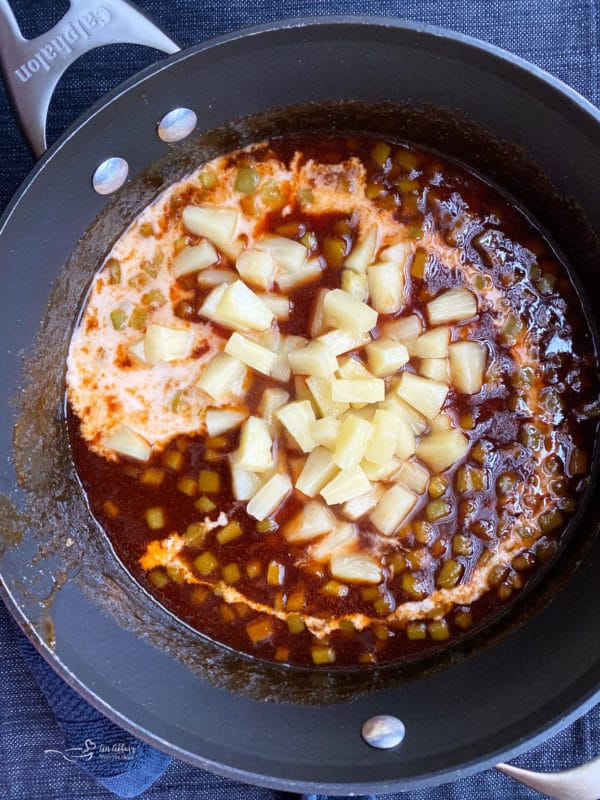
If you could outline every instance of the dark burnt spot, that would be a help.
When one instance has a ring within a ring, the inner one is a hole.
[[[211,347],[205,340],[194,347],[193,351],[190,355],[191,358],[196,359],[202,358],[206,353],[210,351]]]

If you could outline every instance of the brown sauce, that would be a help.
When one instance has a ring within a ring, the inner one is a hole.
[[[253,151],[230,155],[229,166],[246,169],[268,156],[288,164],[297,152],[322,164],[336,165],[358,156],[366,170],[367,196],[376,207],[386,209],[416,246],[406,271],[405,304],[399,313],[381,316],[374,336],[382,336],[387,320],[414,314],[427,320],[427,303],[447,289],[469,287],[482,295],[476,319],[452,325],[453,342],[462,337],[483,343],[496,376],[479,392],[465,395],[451,387],[442,409],[470,440],[466,457],[430,480],[406,522],[392,536],[393,544],[379,552],[383,579],[375,585],[333,581],[326,564],[307,561],[305,545],[289,545],[280,532],[308,500],[297,490],[263,523],[249,516],[232,490],[228,455],[239,446],[239,429],[211,439],[204,435],[180,435],[143,465],[126,459],[109,460],[94,452],[79,432],[78,416],[70,408],[69,427],[75,463],[92,511],[130,573],[169,610],[210,638],[256,657],[301,665],[352,666],[412,658],[464,635],[518,597],[560,547],[566,527],[587,484],[593,427],[582,410],[598,396],[597,368],[591,337],[577,294],[558,255],[540,230],[497,190],[456,163],[435,153],[365,136],[337,137],[306,135],[275,140]],[[311,256],[318,256],[324,268],[319,278],[290,292],[290,318],[279,323],[280,334],[307,336],[318,293],[341,286],[342,263],[358,239],[358,217],[346,212],[313,213],[291,196],[283,206],[269,210],[258,222],[262,231],[304,241],[311,233]],[[471,602],[442,604],[425,614],[393,615],[403,604],[420,603],[442,586],[444,568],[449,590],[465,584],[514,532],[521,525],[513,556],[486,575],[486,586]],[[175,532],[188,538],[178,557],[197,581],[190,584],[178,566],[141,567],[150,547]],[[186,302],[177,306],[176,315],[194,323],[209,290],[200,288],[195,273],[178,281]],[[265,388],[285,389],[294,400],[298,388],[293,375],[288,384],[255,374],[243,400],[250,414],[257,414]],[[180,218],[184,204],[210,202],[210,187],[175,195],[155,237],[157,241]],[[223,524],[194,540],[192,527],[207,517],[215,521],[221,511],[239,525],[240,534],[222,545],[217,538]],[[368,515],[357,522],[361,546],[366,550],[382,538]],[[311,633],[303,617],[340,622],[324,634]],[[514,352],[525,341],[536,364],[520,367]],[[428,244],[435,236],[454,257],[451,265]],[[160,509],[165,525],[150,530],[147,509]],[[338,189],[352,195],[353,182],[341,169]],[[257,213],[251,192],[241,199],[245,214]],[[537,392],[541,415],[532,417],[529,392]],[[297,448],[288,447],[289,463],[304,457]],[[225,341],[231,332],[215,324],[213,331]],[[500,307],[487,299],[490,286],[497,292]],[[223,584],[234,587],[235,597],[223,592]],[[232,267],[223,253],[217,266]],[[408,371],[418,370],[418,361],[411,360]],[[351,622],[364,615],[365,625]]]

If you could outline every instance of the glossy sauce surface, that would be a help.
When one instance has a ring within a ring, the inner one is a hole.
[[[485,383],[480,392],[465,394],[450,388],[437,423],[461,430],[470,442],[465,457],[437,475],[433,470],[411,513],[391,536],[382,536],[367,514],[355,523],[360,551],[379,561],[382,579],[376,583],[336,581],[309,544],[290,544],[282,533],[308,501],[297,489],[265,520],[257,522],[233,494],[229,455],[239,447],[239,429],[208,438],[201,422],[208,403],[187,398],[180,386],[165,397],[164,421],[148,462],[141,464],[108,454],[101,435],[102,426],[126,407],[117,390],[106,404],[106,391],[88,383],[99,364],[85,372],[86,336],[113,306],[89,303],[73,342],[69,368],[70,432],[75,462],[93,512],[128,569],[164,606],[213,639],[261,658],[308,666],[352,666],[412,657],[462,635],[517,596],[554,553],[587,482],[591,422],[584,409],[598,397],[597,368],[584,315],[564,267],[539,231],[493,187],[438,154],[364,136],[331,138],[313,135],[276,140],[220,159],[172,189],[133,224],[107,260],[91,296],[110,285],[109,271],[130,261],[148,280],[128,280],[126,292],[146,296],[160,284],[164,303],[157,311],[169,322],[183,321],[198,334],[189,361],[179,367],[183,387],[190,369],[201,371],[232,333],[198,313],[210,290],[199,284],[197,273],[169,282],[168,270],[178,249],[201,242],[182,227],[182,209],[188,204],[235,205],[248,221],[241,238],[246,245],[268,232],[303,242],[322,267],[318,277],[289,292],[289,318],[278,322],[278,336],[310,336],[315,306],[322,291],[341,287],[344,262],[364,233],[366,220],[379,219],[384,243],[410,242],[411,254],[405,265],[404,305],[396,314],[380,314],[373,338],[392,336],[394,320],[415,314],[427,328],[427,303],[447,290],[466,287],[478,298],[477,316],[451,325],[453,341],[481,341],[486,351]],[[265,389],[285,389],[293,401],[307,391],[293,374],[287,382],[252,373],[240,398],[249,414],[259,416]],[[279,431],[277,440],[282,467],[295,483],[306,456]],[[125,375],[136,367],[119,343],[117,368]],[[220,251],[217,268],[232,270],[234,259]],[[138,329],[129,315],[126,331],[143,331],[154,311],[151,300],[149,316]],[[282,180],[273,163],[286,170],[294,163],[293,179]],[[343,355],[366,365],[362,347]],[[168,421],[180,411],[186,417],[180,431]],[[405,370],[419,373],[420,359],[412,356]],[[96,404],[103,409],[95,430],[90,423]],[[160,511],[158,528],[149,527],[153,509]],[[152,428],[152,415],[146,410],[145,437]],[[379,482],[385,488],[396,478],[386,477]],[[316,165],[302,175],[302,165]]]

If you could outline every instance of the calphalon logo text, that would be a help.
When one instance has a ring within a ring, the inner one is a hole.
[[[37,51],[34,56],[14,70],[15,74],[22,82],[26,83],[41,69],[49,72],[52,68],[52,63],[56,57],[62,54],[71,54],[80,41],[89,39],[93,36],[94,30],[103,27],[111,21],[111,14],[105,6],[98,6],[93,10],[87,12],[78,18],[67,23],[63,29]]]

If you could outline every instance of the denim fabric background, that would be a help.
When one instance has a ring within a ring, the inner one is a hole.
[[[599,4],[593,0],[387,0],[187,0],[139,0],[139,5],[158,19],[184,46],[244,25],[286,17],[332,13],[382,14],[437,24],[489,41],[532,61],[567,82],[594,103],[600,103],[599,66]],[[75,766],[43,750],[63,747],[63,736],[18,651],[16,629],[0,603],[0,800],[106,800],[113,796]],[[53,102],[49,122],[50,142],[90,103],[132,73],[153,61],[155,53],[138,48],[116,46],[86,55],[66,75]],[[236,784],[174,760],[164,775],[141,796],[150,800],[173,798],[180,800],[273,800],[283,795],[267,790]],[[600,706],[541,747],[515,760],[520,766],[553,771],[573,766],[600,753]],[[539,797],[538,793],[524,789],[493,771],[434,789],[387,796],[409,800],[520,800]],[[3,90],[0,86],[0,211],[34,163],[16,132]],[[63,0],[11,0],[25,35],[34,36],[52,26],[68,8]]]

